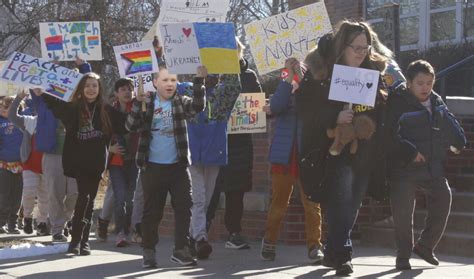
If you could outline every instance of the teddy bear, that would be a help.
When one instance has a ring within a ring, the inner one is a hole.
[[[353,119],[352,123],[346,124],[339,124],[333,129],[328,129],[327,134],[329,138],[334,138],[334,142],[329,149],[329,153],[334,156],[339,155],[342,151],[345,145],[351,143],[350,149],[350,153],[354,155],[357,151],[358,145],[358,140],[370,139],[375,131],[376,127],[375,122],[368,116],[364,114],[356,114]]]

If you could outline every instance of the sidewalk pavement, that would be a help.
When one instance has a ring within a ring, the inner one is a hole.
[[[252,241],[250,250],[233,250],[224,248],[224,242],[216,242],[212,243],[214,250],[209,260],[200,261],[196,267],[184,267],[178,266],[169,260],[171,254],[173,243],[171,238],[162,238],[157,247],[157,253],[158,269],[142,269],[141,248],[136,244],[123,248],[118,248],[114,246],[113,236],[107,243],[92,242],[92,256],[75,256],[63,254],[46,255],[34,257],[4,260],[0,264],[0,278],[85,278],[89,279],[98,278],[133,278],[137,277],[152,278],[270,278],[313,278],[334,277],[335,270],[321,266],[307,265],[307,252],[305,246],[298,246],[278,245],[276,261],[270,262],[261,260],[259,255],[260,243]],[[439,255],[440,266],[434,267],[415,257],[410,261],[414,270],[401,272],[394,269],[395,257],[395,252],[389,249],[355,246],[355,257],[353,261],[355,271],[352,277],[359,278],[474,278],[474,259]],[[31,237],[27,239],[38,241],[51,241],[51,236],[45,237]]]

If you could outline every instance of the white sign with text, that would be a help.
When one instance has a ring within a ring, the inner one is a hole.
[[[341,65],[335,64],[333,70],[329,94],[329,99],[332,100],[361,105],[374,106],[376,97],[380,73],[379,71],[355,67]]]

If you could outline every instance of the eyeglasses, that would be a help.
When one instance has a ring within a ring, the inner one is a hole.
[[[360,46],[347,45],[347,46],[352,48],[355,53],[360,54],[364,54],[369,53],[371,49],[371,45],[365,46],[366,47]]]

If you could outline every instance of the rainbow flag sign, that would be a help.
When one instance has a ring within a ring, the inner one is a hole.
[[[42,58],[51,60],[56,59],[60,61],[72,61],[76,59],[76,55],[85,60],[102,60],[102,53],[100,35],[100,24],[97,20],[92,22],[55,22],[39,23],[40,31]]]
[[[119,71],[121,77],[129,77],[157,72],[158,72],[158,64],[156,56],[153,48],[152,41],[144,41],[118,46],[114,46],[114,50]]]
[[[0,79],[16,85],[22,85],[29,88],[42,88],[47,93],[64,101],[69,101],[76,87],[83,75],[78,72],[53,63],[46,59],[38,58],[18,52],[14,52],[9,59],[4,65],[0,73]]]
[[[235,31],[232,23],[166,23],[160,25],[160,30],[163,39],[164,53],[169,71],[176,74],[192,74],[196,73],[196,68],[201,64],[207,67],[209,73],[220,74],[233,74],[240,73],[240,68],[238,52],[235,37]]]

